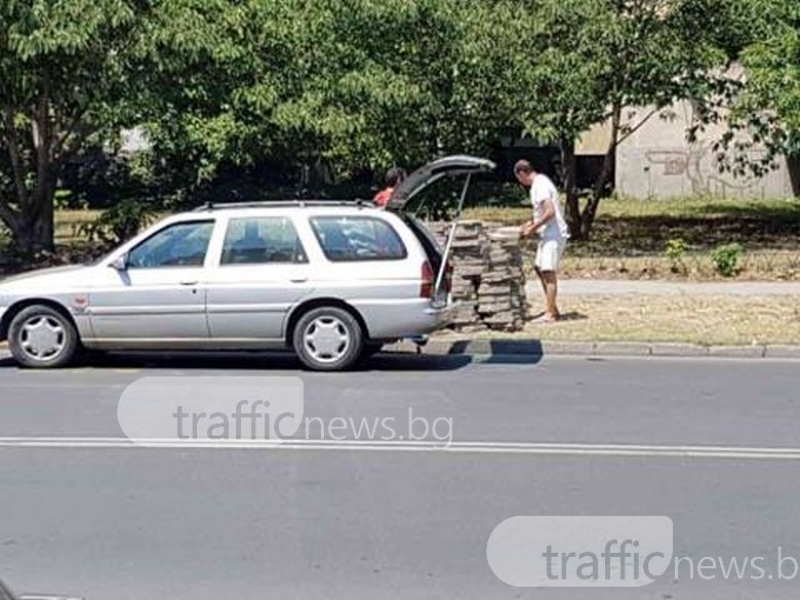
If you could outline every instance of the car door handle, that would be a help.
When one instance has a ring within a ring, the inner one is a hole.
[[[180,284],[182,286],[193,286],[197,285],[198,282],[196,281],[181,281]]]
[[[289,280],[293,283],[298,283],[296,284],[304,283],[308,281],[308,277],[295,277],[297,278],[292,278]]]

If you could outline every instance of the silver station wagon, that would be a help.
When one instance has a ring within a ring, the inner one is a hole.
[[[449,251],[459,218],[453,220],[445,249],[441,248],[422,223],[405,210],[411,198],[433,182],[448,175],[467,175],[458,210],[460,214],[472,174],[494,169],[492,162],[467,156],[453,156],[436,161],[415,172],[396,190],[386,210],[357,202],[283,202],[210,205],[165,219],[94,264],[35,271],[0,281],[0,339],[7,339],[12,355],[21,366],[39,368],[67,366],[81,349],[118,350],[231,350],[292,348],[306,367],[317,370],[345,370],[389,341],[425,335],[447,325],[452,314]]]

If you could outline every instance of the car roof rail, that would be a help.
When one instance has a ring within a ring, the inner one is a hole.
[[[301,208],[308,207],[351,206],[358,207],[369,207],[374,205],[372,203],[364,200],[277,200],[275,201],[258,201],[227,203],[221,203],[207,202],[191,211],[194,212],[205,212],[217,210],[224,210],[248,208],[276,208],[297,207]]]

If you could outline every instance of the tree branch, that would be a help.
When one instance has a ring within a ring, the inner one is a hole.
[[[25,184],[24,169],[20,155],[19,140],[16,129],[14,125],[14,111],[9,107],[4,107],[3,112],[3,124],[5,132],[9,156],[12,168],[14,183],[17,193],[20,209],[22,209],[26,203],[27,199],[27,192]]]
[[[68,140],[74,136],[82,137],[79,132],[85,137],[95,131],[85,125],[81,128],[81,124],[86,114],[87,110],[84,108],[78,112],[69,124],[68,128],[59,133],[53,147],[53,159],[56,160],[70,155],[78,149],[80,142],[76,143],[67,144]]]
[[[633,127],[625,130],[624,134],[620,136],[615,145],[618,146],[636,132],[655,115],[659,112],[660,109],[656,108],[652,110],[641,120]]]
[[[50,166],[50,149],[51,141],[49,121],[49,102],[46,77],[39,98],[38,106],[34,112],[34,118],[32,121],[32,130],[37,163],[36,166],[37,180],[36,184],[38,189],[47,185],[48,173]]]

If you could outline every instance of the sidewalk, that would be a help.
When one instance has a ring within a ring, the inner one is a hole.
[[[648,281],[571,279],[560,285],[564,321],[555,325],[527,324],[524,331],[512,336],[517,337],[524,335],[553,342],[614,342],[644,344],[687,343],[701,347],[749,347],[748,352],[759,352],[755,348],[773,346],[793,346],[800,343],[800,282],[718,282]],[[528,281],[528,297],[533,313],[543,310],[542,292],[537,281]]]
[[[713,282],[699,283],[660,281],[572,279],[559,281],[559,292],[564,296],[619,295],[634,294],[654,296],[728,296],[748,296],[752,297],[800,295],[800,282]],[[529,296],[542,293],[537,281],[529,279],[526,289]]]

